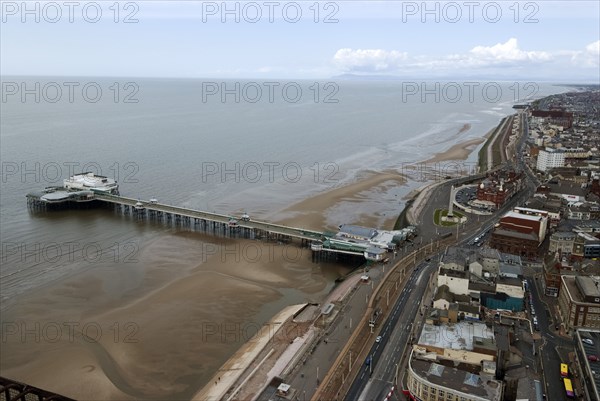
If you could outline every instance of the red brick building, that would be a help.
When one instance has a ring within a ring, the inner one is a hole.
[[[522,173],[517,173],[514,171],[509,171],[507,172],[499,172],[488,176],[478,187],[476,195],[478,201],[486,201],[494,203],[497,209],[501,206],[519,190],[521,185]]]
[[[548,110],[550,111],[542,110],[534,110],[531,114],[532,117],[535,117],[547,119],[549,123],[567,128],[571,128],[573,120],[573,113],[560,110]]]
[[[545,238],[548,221],[548,213],[540,210],[523,208],[519,208],[505,214],[496,225],[492,233],[490,246],[502,252],[504,252],[530,258],[537,256],[539,247]]]

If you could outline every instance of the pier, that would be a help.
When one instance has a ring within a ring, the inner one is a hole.
[[[356,256],[369,259],[372,249],[368,252],[363,248],[351,244],[335,243],[329,240],[334,233],[322,232],[301,228],[293,227],[228,215],[197,210],[164,204],[154,200],[147,201],[131,198],[96,190],[74,191],[68,191],[60,187],[55,187],[27,195],[27,203],[29,208],[35,211],[44,211],[50,209],[61,209],[103,207],[110,208],[119,213],[130,216],[137,220],[156,221],[188,227],[221,236],[234,237],[273,241],[288,243],[295,239],[300,241],[301,246],[310,247],[313,252],[313,259],[318,260],[333,258]],[[387,252],[381,249],[381,254]]]

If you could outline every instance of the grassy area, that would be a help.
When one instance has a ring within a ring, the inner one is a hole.
[[[442,217],[443,217],[447,216],[448,210],[446,209],[436,209],[434,213],[434,224],[445,227],[453,226],[458,224],[454,222],[450,222],[442,221]],[[457,211],[453,211],[454,216],[461,218],[465,215]]]

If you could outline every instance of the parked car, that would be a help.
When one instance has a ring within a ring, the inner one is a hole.
[[[588,355],[587,357],[588,361],[592,362],[596,362],[600,359],[595,355]]]
[[[589,345],[594,345],[594,343],[591,339],[585,338],[581,340],[583,341],[581,342],[583,342]]]
[[[378,343],[381,341],[382,337],[381,336],[377,336],[376,340],[374,340]]]

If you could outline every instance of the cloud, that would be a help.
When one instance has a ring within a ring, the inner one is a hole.
[[[398,51],[388,51],[380,49],[360,49],[354,50],[350,48],[338,49],[334,56],[334,63],[344,71],[380,72],[393,71],[401,67],[403,63],[408,57],[407,53]]]
[[[338,49],[333,58],[333,62],[336,67],[345,72],[363,73],[367,72],[378,73],[384,72],[401,74],[406,73],[420,73],[424,71],[435,74],[462,73],[466,71],[470,73],[490,73],[494,71],[503,74],[508,74],[525,71],[528,67],[531,71],[540,72],[545,68],[550,69],[559,65],[567,69],[574,65],[580,68],[587,68],[599,65],[600,53],[600,41],[593,42],[586,46],[584,50],[564,50],[552,52],[520,49],[517,38],[509,38],[506,42],[489,45],[478,45],[465,52],[445,55],[434,57],[426,55],[410,55],[405,52],[376,49],[361,49],[355,50],[348,48]]]
[[[483,64],[503,64],[517,62],[534,62],[547,61],[551,60],[551,56],[549,53],[541,51],[526,51],[519,49],[517,38],[510,38],[508,41],[491,46],[477,46],[471,49],[469,53],[470,59],[476,63]]]
[[[585,67],[600,67],[600,39],[598,41],[591,43],[585,47],[585,49],[582,53],[580,58],[582,62]]]

